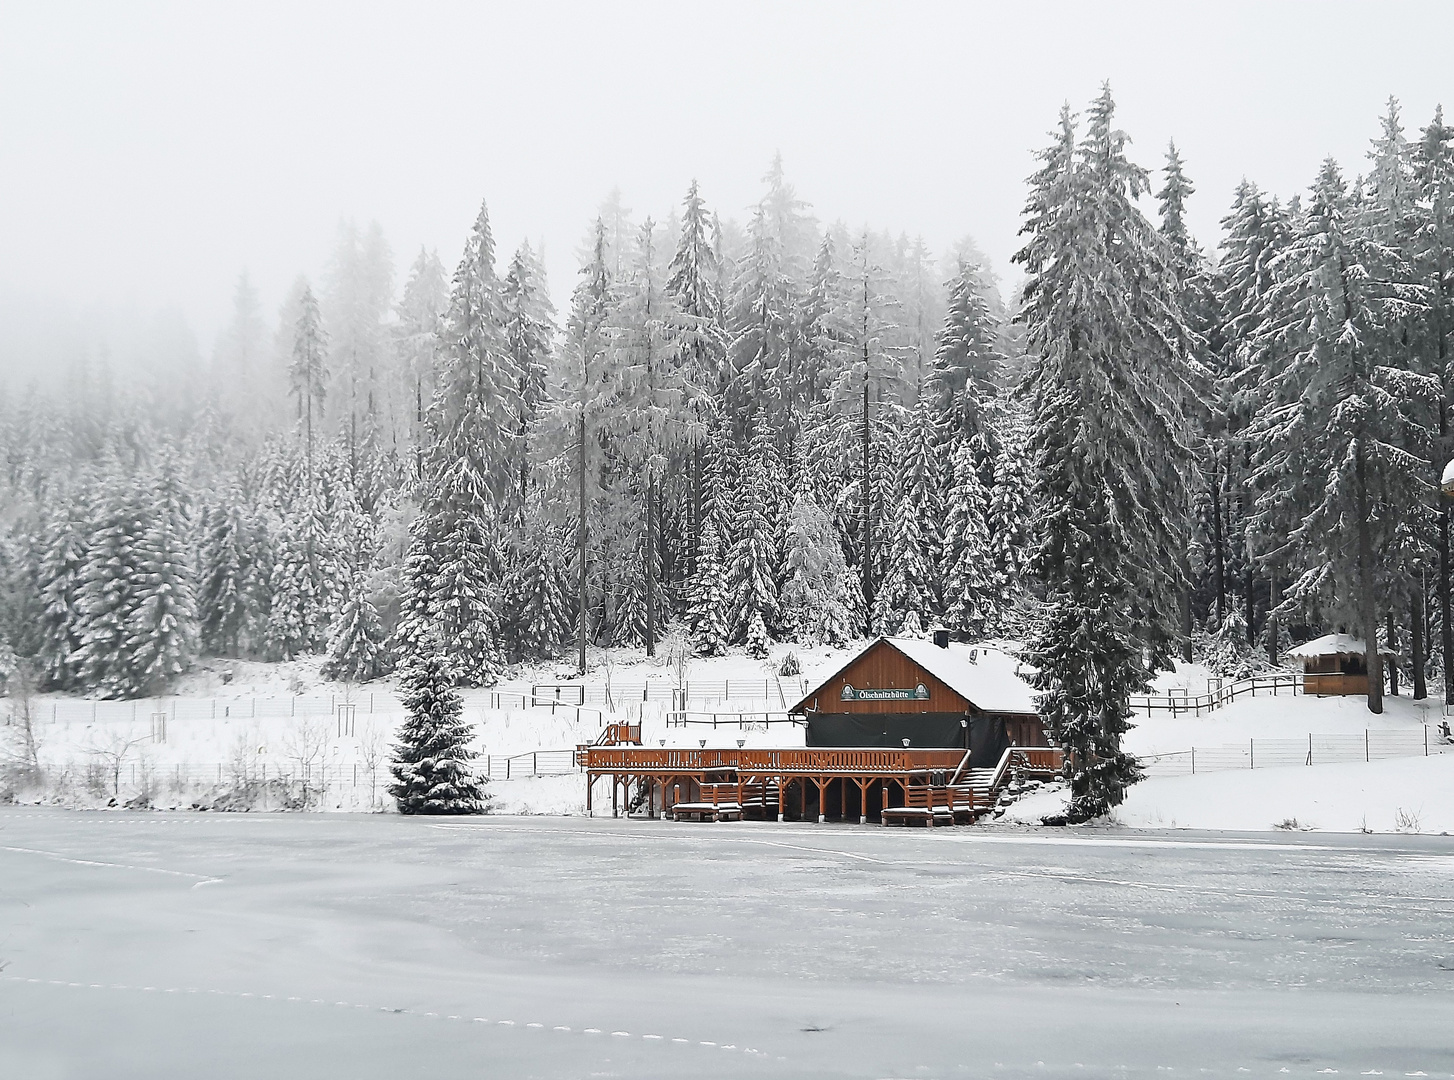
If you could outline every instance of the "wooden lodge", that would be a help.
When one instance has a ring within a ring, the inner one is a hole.
[[[1303,661],[1304,666],[1303,689],[1305,694],[1324,696],[1344,696],[1366,695],[1368,691],[1368,677],[1365,642],[1345,634],[1331,633],[1288,650],[1286,656]],[[1380,655],[1386,659],[1396,659],[1396,652],[1381,648]]]
[[[587,809],[592,812],[597,781],[610,778],[612,811],[704,820],[762,819],[941,824],[971,821],[991,808],[1000,790],[1015,773],[1048,776],[1060,771],[1060,751],[1049,746],[1028,685],[1012,656],[995,649],[949,645],[946,633],[935,641],[879,637],[829,673],[813,680],[813,688],[789,710],[806,722],[805,748],[700,749],[640,747],[640,731],[616,724],[601,744],[579,748],[578,759],[587,774]]]

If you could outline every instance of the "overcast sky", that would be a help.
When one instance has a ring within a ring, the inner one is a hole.
[[[1389,93],[1401,98],[1410,130],[1425,125],[1450,80],[1454,3],[1254,3],[650,4],[68,3],[0,3],[0,350],[34,338],[33,312],[179,310],[209,355],[241,268],[260,286],[270,322],[286,286],[300,273],[321,274],[341,217],[380,222],[403,270],[421,244],[437,249],[451,270],[482,197],[488,200],[500,248],[543,239],[555,294],[572,286],[576,246],[601,198],[616,185],[635,214],[662,217],[697,176],[713,209],[744,219],[774,151],[782,151],[789,177],[820,219],[921,234],[936,252],[968,232],[1008,278],[1026,177],[1063,100],[1079,110],[1109,78],[1137,161],[1157,168],[1173,135],[1198,186],[1191,223],[1208,246],[1241,175],[1284,196],[1304,188],[1327,153],[1357,173]]]

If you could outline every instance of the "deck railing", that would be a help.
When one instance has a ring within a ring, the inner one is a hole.
[[[821,774],[830,773],[879,774],[903,774],[918,771],[953,770],[963,758],[963,749],[930,750],[859,749],[855,748],[761,749],[620,748],[587,746],[579,748],[577,762],[589,771],[608,772],[656,772],[677,770],[691,772],[720,769],[753,772]]]

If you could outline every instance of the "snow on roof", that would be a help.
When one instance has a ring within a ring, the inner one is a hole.
[[[1366,646],[1363,640],[1341,633],[1331,633],[1287,650],[1286,656],[1301,659],[1330,656],[1362,656],[1366,654]],[[1396,656],[1395,651],[1385,648],[1380,650],[1382,656]]]
[[[809,682],[812,689],[802,700],[807,700],[836,674],[855,661],[880,641],[885,641],[983,711],[1031,714],[1037,713],[1035,698],[1037,692],[1018,671],[1024,667],[1018,659],[998,646],[983,644],[976,645],[952,644],[947,648],[940,648],[931,641],[917,638],[875,638],[857,652],[833,665],[832,669],[816,672]],[[972,651],[976,660],[969,659]]]

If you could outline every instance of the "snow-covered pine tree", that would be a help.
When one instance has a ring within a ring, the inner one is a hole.
[[[202,648],[211,655],[238,658],[247,629],[254,618],[250,582],[253,572],[254,552],[239,493],[230,491],[225,500],[209,509],[204,516],[205,534],[202,547],[201,586],[198,603]]]
[[[1042,715],[1065,751],[1072,794],[1066,820],[1087,820],[1118,804],[1140,769],[1120,745],[1131,715],[1129,695],[1148,684],[1141,651],[1148,649],[1153,665],[1169,664],[1165,649],[1173,630],[1179,584],[1176,550],[1193,471],[1185,404],[1197,375],[1164,242],[1134,204],[1148,186],[1147,174],[1125,157],[1126,135],[1112,127],[1114,106],[1108,85],[1092,105],[1086,135],[1078,145],[1068,106],[1032,180],[1023,229],[1029,240],[1015,258],[1027,270],[1021,312],[1031,367],[1027,379],[1034,414],[1032,448],[1035,460],[1036,547],[1031,567],[1045,588],[1046,611],[1027,648]]]
[[[551,357],[551,344],[555,334],[554,308],[550,299],[544,269],[527,242],[523,242],[512,257],[501,290],[501,307],[505,343],[515,368],[520,372],[518,434],[514,471],[516,475],[515,499],[522,505],[527,497],[530,472],[528,449],[534,428],[547,401],[546,379]]]
[[[394,348],[401,381],[401,395],[408,405],[410,442],[414,448],[414,478],[421,481],[424,474],[423,456],[428,438],[426,427],[426,404],[432,400],[436,379],[436,366],[444,315],[449,299],[448,278],[437,254],[421,249],[412,266],[397,311],[398,317],[394,327]]]
[[[173,463],[165,462],[150,494],[150,521],[136,549],[136,567],[132,589],[133,605],[126,622],[126,648],[131,660],[133,692],[153,697],[162,693],[170,681],[186,671],[195,656],[197,641],[197,616],[189,547],[185,497]]]
[[[730,613],[732,600],[725,566],[723,545],[714,515],[708,515],[702,529],[702,538],[696,561],[696,571],[692,580],[688,613],[688,621],[695,649],[701,656],[716,656],[725,654],[731,635]]]
[[[512,636],[520,658],[552,658],[570,635],[574,620],[568,599],[569,582],[567,578],[567,543],[557,529],[544,524],[538,510],[526,519],[533,522],[519,537],[513,552],[508,594],[511,599],[506,609],[513,614],[514,631]]]
[[[1389,331],[1422,307],[1420,290],[1407,282],[1412,275],[1397,251],[1349,226],[1349,192],[1335,161],[1328,159],[1322,167],[1294,240],[1278,258],[1279,278],[1269,293],[1260,336],[1286,352],[1286,363],[1270,378],[1265,403],[1249,429],[1257,460],[1252,480],[1259,486],[1258,517],[1269,523],[1297,520],[1285,546],[1308,567],[1288,592],[1283,609],[1315,596],[1330,602],[1368,641],[1368,709],[1382,711],[1382,668],[1378,643],[1378,592],[1384,585],[1375,553],[1392,540],[1400,519],[1417,503],[1428,473],[1432,435],[1427,419],[1439,400],[1439,379],[1399,366],[1407,352]]]
[[[136,691],[135,670],[129,646],[128,622],[136,606],[135,586],[144,526],[138,507],[138,499],[129,482],[117,475],[103,485],[91,517],[93,524],[88,540],[78,604],[81,644],[76,656],[80,685],[109,697],[131,697]]]
[[[917,636],[927,623],[934,621],[932,615],[926,616],[933,608],[932,586],[933,568],[926,554],[926,546],[919,530],[918,515],[909,497],[905,493],[897,500],[887,524],[885,573],[875,599],[873,625],[876,632],[887,635]]]
[[[785,637],[809,647],[822,644],[842,646],[855,637],[861,625],[853,607],[859,598],[858,584],[846,563],[840,538],[830,517],[806,488],[800,488],[788,516],[785,539],[783,584],[780,591],[781,621]]]
[[[433,588],[439,572],[430,529],[432,518],[420,512],[409,525],[409,539],[405,552],[399,614],[392,639],[393,652],[397,657],[406,658],[419,654],[434,626],[433,603]]]
[[[991,504],[980,480],[977,448],[973,440],[960,440],[951,460],[952,477],[944,530],[944,564],[945,622],[959,635],[971,641],[1000,628],[1004,611],[991,534],[986,519]]]
[[[476,814],[486,812],[488,805],[487,780],[479,776],[472,763],[479,755],[470,747],[474,737],[473,726],[463,719],[463,700],[454,688],[457,678],[446,655],[437,640],[425,642],[422,650],[410,658],[400,678],[401,697],[407,716],[399,731],[390,768],[395,781],[388,789],[401,814]]]
[[[1214,623],[1223,626],[1232,598],[1240,592],[1249,637],[1254,633],[1256,598],[1256,546],[1262,534],[1252,526],[1252,493],[1248,483],[1252,453],[1247,428],[1261,401],[1270,373],[1283,363],[1278,349],[1256,334],[1275,277],[1274,260],[1290,240],[1288,217],[1275,199],[1266,199],[1253,183],[1244,180],[1237,188],[1231,212],[1222,220],[1223,236],[1217,270],[1217,299],[1221,317],[1215,337],[1221,347],[1216,359],[1215,405],[1208,434],[1211,447],[1208,506]],[[1276,581],[1280,568],[1270,565],[1269,576]]]
[[[83,620],[81,612],[82,588],[86,563],[86,530],[78,505],[65,508],[45,532],[45,546],[40,565],[41,595],[41,616],[39,632],[39,648],[36,658],[40,676],[46,686],[59,690],[72,690],[78,685]]]
[[[1424,343],[1424,369],[1439,378],[1441,390],[1437,422],[1436,461],[1447,461],[1453,451],[1450,444],[1449,385],[1449,334],[1454,325],[1454,213],[1454,128],[1445,123],[1440,105],[1429,125],[1422,130],[1413,154],[1413,170],[1419,193],[1419,224],[1414,243],[1413,260],[1418,279],[1425,285],[1428,314]],[[1446,700],[1454,700],[1454,614],[1451,603],[1450,501],[1440,498],[1437,514],[1438,529],[1435,543],[1438,561],[1436,591],[1439,607],[1440,641]]]
[[[789,426],[796,406],[797,378],[791,363],[796,352],[795,315],[799,302],[801,248],[812,230],[801,202],[785,179],[780,154],[764,179],[769,187],[748,225],[748,250],[736,269],[729,306],[730,356],[733,377],[725,395],[726,412],[742,425],[754,410],[765,408],[768,422],[779,435],[781,449],[790,444],[794,434]],[[744,426],[733,431],[740,439],[748,436]]]
[[[439,623],[440,639],[451,652],[453,671],[467,685],[486,685],[497,679],[500,665],[497,604],[502,583],[495,547],[500,510],[514,492],[520,457],[520,388],[524,379],[505,338],[499,283],[494,271],[494,244],[486,208],[483,204],[454,278],[444,332],[438,387],[429,415],[433,440],[427,465],[431,484],[423,507],[438,574],[431,588],[431,613]]]
[[[305,282],[299,300],[299,313],[294,331],[290,369],[290,384],[297,403],[298,418],[304,440],[308,490],[312,491],[315,424],[322,425],[329,375],[326,362],[328,337],[323,328],[321,312],[311,288]]]
[[[953,417],[955,433],[962,438],[983,437],[987,445],[992,445],[983,416],[983,401],[996,394],[1004,361],[998,347],[998,328],[981,285],[982,271],[979,266],[961,262],[955,275],[947,284],[949,292],[948,309],[937,335],[932,364],[934,375],[926,389],[937,398],[935,404],[939,414]]]
[[[1168,146],[1163,185],[1157,194],[1161,223],[1159,232],[1166,245],[1169,264],[1176,279],[1179,307],[1198,361],[1211,373],[1217,345],[1208,341],[1208,336],[1215,334],[1219,319],[1209,263],[1187,229],[1185,221],[1186,201],[1196,190],[1172,141]],[[1189,552],[1206,538],[1197,535],[1198,515],[1181,514],[1186,532],[1178,546],[1182,559],[1180,609],[1181,660],[1187,663],[1193,661],[1193,614],[1192,593],[1196,583],[1190,570]],[[1220,404],[1213,395],[1210,404],[1198,399],[1188,401],[1188,414],[1204,432],[1212,427],[1212,415]],[[1204,468],[1206,476],[1215,476],[1215,468]],[[1207,460],[1206,466],[1215,466],[1215,460]]]
[[[392,665],[386,639],[377,610],[369,597],[366,573],[360,570],[352,574],[344,606],[335,624],[329,645],[327,657],[320,669],[326,679],[367,682],[387,674]]]
[[[757,618],[769,633],[778,625],[779,605],[777,582],[781,567],[781,521],[785,498],[782,471],[776,448],[776,435],[761,414],[753,425],[743,479],[730,505],[733,515],[733,543],[727,559],[727,577],[730,596],[730,616],[733,640],[743,640]]]
[[[309,548],[305,529],[294,515],[285,515],[277,520],[271,530],[274,538],[271,568],[268,575],[269,608],[265,628],[265,654],[273,659],[292,660],[315,651],[318,644],[315,628],[320,605],[315,579],[310,566]]]
[[[1029,436],[1027,421],[1018,403],[1013,403],[1000,412],[998,445],[1000,449],[993,462],[993,478],[985,520],[989,535],[993,580],[999,590],[994,631],[1002,633],[1020,633],[1016,623],[1025,593],[1033,514],[1030,498],[1032,468],[1025,452]]]

